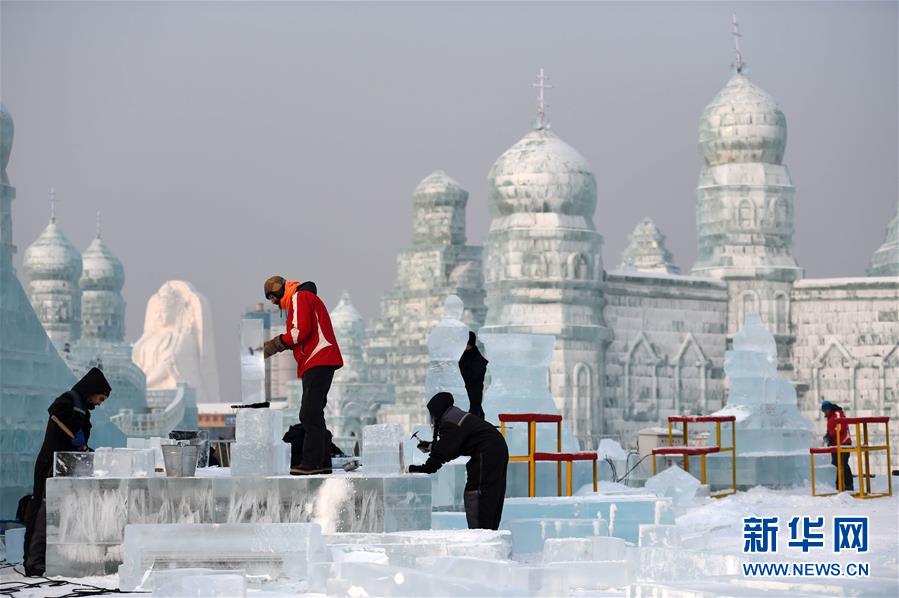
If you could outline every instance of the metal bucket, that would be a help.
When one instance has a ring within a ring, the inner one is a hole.
[[[161,445],[167,477],[193,477],[196,472],[198,453],[199,447],[195,445],[183,444],[178,444],[174,445]]]

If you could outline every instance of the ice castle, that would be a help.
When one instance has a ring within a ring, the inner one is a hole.
[[[605,270],[601,236],[594,223],[597,194],[594,174],[586,159],[551,129],[541,101],[534,128],[498,158],[487,175],[487,198],[491,219],[482,265],[479,247],[464,246],[465,191],[441,172],[426,177],[415,191],[415,242],[399,256],[399,273],[393,289],[383,298],[381,318],[374,323],[368,353],[374,375],[396,383],[398,399],[389,421],[419,420],[426,362],[426,332],[438,322],[445,296],[465,292],[466,323],[478,332],[553,334],[556,339],[549,371],[552,396],[583,448],[596,447],[601,438],[611,437],[632,448],[637,430],[663,423],[670,414],[711,413],[726,404],[725,354],[748,313],[757,313],[776,341],[779,372],[797,387],[799,409],[823,428],[819,405],[824,399],[843,405],[852,415],[899,414],[899,253],[896,218],[889,224],[885,243],[874,252],[867,276],[810,280],[792,254],[795,188],[785,161],[787,120],[774,98],[747,76],[747,68],[738,51],[729,80],[706,107],[699,120],[699,147],[702,163],[695,201],[699,259],[683,274],[665,245],[665,235],[649,217],[638,223],[617,269]],[[545,90],[542,72],[536,87]]]

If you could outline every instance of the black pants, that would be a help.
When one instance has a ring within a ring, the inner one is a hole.
[[[26,531],[24,541],[24,567],[26,576],[42,576],[45,571],[46,549],[46,505],[43,496],[32,499],[26,523]]]
[[[498,530],[501,520],[505,494],[508,463],[508,450],[504,439],[500,437],[472,455],[466,467],[467,475],[464,497],[466,516],[469,529],[485,529]]]
[[[852,473],[849,466],[850,453],[843,453],[841,456],[841,464],[837,467],[842,467],[844,484],[844,491],[854,491],[854,481]],[[831,453],[831,464],[837,466],[837,456],[836,453]],[[838,470],[835,480],[835,487],[839,490],[839,472]]]
[[[330,388],[336,368],[332,366],[319,366],[307,370],[302,377],[302,386],[303,390],[299,418],[305,433],[303,441],[302,455],[303,467],[315,469],[331,469],[330,444],[330,437],[327,432],[324,415],[324,410],[327,403],[327,394]]]

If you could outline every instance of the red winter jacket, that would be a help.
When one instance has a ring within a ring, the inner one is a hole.
[[[298,378],[302,378],[305,372],[314,367],[321,366],[342,367],[343,361],[327,309],[317,294],[316,284],[310,282],[300,283],[291,281],[286,283],[284,295],[280,303],[281,308],[287,310],[286,332],[280,336],[285,345],[291,348],[298,365],[297,372]]]
[[[838,444],[837,440],[836,424],[838,420],[846,417],[842,409],[834,410],[828,411],[826,416],[827,420],[827,433],[831,440],[829,446],[837,446],[835,445],[847,446],[851,445],[851,438],[848,424],[843,423],[840,427],[840,438]]]

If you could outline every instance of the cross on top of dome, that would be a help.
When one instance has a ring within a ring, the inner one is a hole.
[[[50,187],[48,194],[48,200],[50,208],[50,222],[55,224],[56,216],[56,202],[58,201],[56,197],[55,188]]]
[[[532,84],[533,87],[538,89],[537,107],[538,111],[538,116],[534,128],[540,130],[549,128],[549,121],[546,115],[546,109],[549,105],[545,100],[545,90],[554,87],[545,82],[549,79],[544,75],[544,70],[541,66],[537,78],[537,82]]]
[[[732,12],[732,35],[734,39],[735,51],[735,63],[732,65],[736,73],[741,74],[746,66],[742,59],[742,55],[740,47],[740,39],[742,36],[739,30],[739,25],[737,19],[736,14]]]

